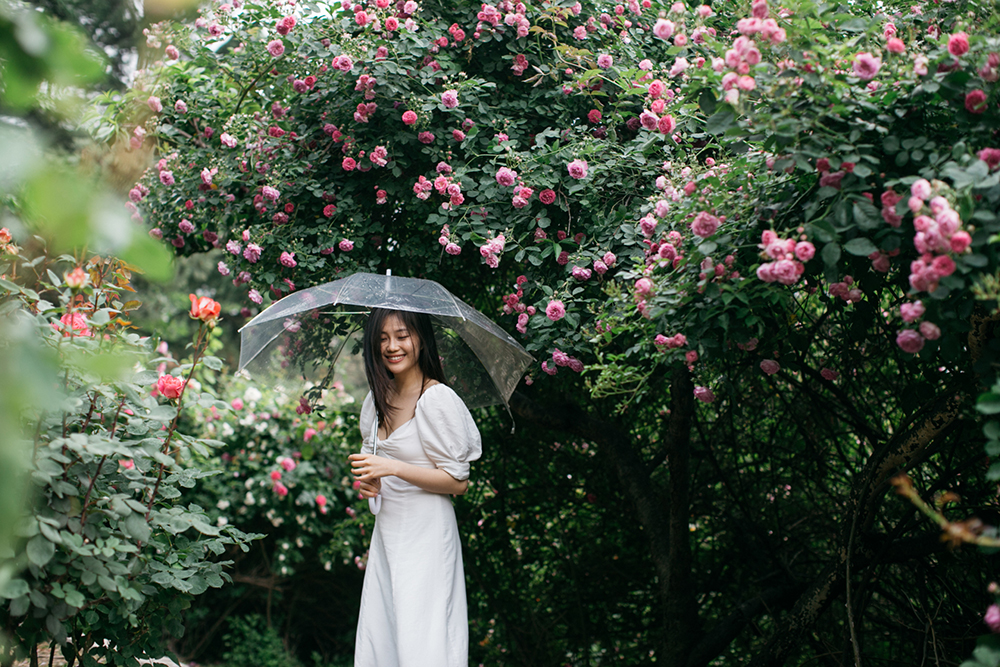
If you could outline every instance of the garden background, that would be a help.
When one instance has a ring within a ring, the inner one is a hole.
[[[349,665],[371,518],[351,485],[344,459],[360,446],[355,402],[335,385],[300,395],[234,378],[240,325],[285,294],[360,270],[435,279],[511,331],[537,359],[509,406],[475,414],[486,445],[467,495],[456,500],[469,590],[471,665],[786,665],[1000,664],[996,569],[1000,385],[997,378],[1000,202],[1000,13],[995,2],[624,3],[285,2],[146,2],[0,3],[0,328],[0,624],[7,642],[0,665],[26,655],[34,666],[62,653],[70,662],[122,664],[167,653],[204,664]]]

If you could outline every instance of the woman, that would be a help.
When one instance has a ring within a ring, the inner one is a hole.
[[[468,487],[469,463],[481,456],[481,437],[470,413],[458,395],[446,385],[429,316],[419,313],[374,309],[366,324],[364,334],[364,361],[370,391],[363,405],[360,422],[364,443],[362,453],[349,456],[362,496],[369,498],[382,494],[382,506],[375,523],[364,582],[356,640],[355,667],[466,667],[468,663],[468,628],[463,563],[457,525],[449,494],[462,495]],[[372,454],[371,432],[377,418],[378,456]]]

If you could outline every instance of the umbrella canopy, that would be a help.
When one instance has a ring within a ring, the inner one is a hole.
[[[448,383],[470,408],[507,403],[523,372],[534,359],[504,330],[434,281],[377,274],[357,273],[347,277],[290,294],[263,311],[241,329],[240,370],[248,372],[254,380],[279,384],[287,391],[309,388],[320,389],[332,386],[336,362],[337,376],[356,397],[362,395],[367,389],[361,357],[363,324],[371,308],[380,308],[427,313],[433,321],[436,340]]]

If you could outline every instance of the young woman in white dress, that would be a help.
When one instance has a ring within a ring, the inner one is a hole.
[[[370,392],[363,405],[360,424],[364,440],[362,452],[349,457],[362,497],[382,496],[369,551],[356,638],[355,667],[468,667],[468,634],[467,607],[461,545],[450,495],[462,495],[468,488],[469,464],[481,455],[481,437],[467,407],[446,384],[429,316],[419,313],[374,309],[364,331],[364,361]],[[378,455],[373,455],[371,433],[377,419]]]

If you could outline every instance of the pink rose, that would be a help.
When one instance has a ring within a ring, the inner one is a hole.
[[[450,109],[458,106],[458,95],[456,90],[446,90],[442,95],[442,102],[443,106]]]
[[[874,57],[870,52],[862,52],[857,55],[853,63],[853,69],[855,74],[862,80],[872,80],[878,72],[881,66],[881,59]]]
[[[965,100],[965,107],[968,112],[978,114],[983,113],[986,109],[986,95],[984,91],[980,89],[976,89],[967,94]]]
[[[544,189],[539,194],[539,200],[544,204],[548,205],[553,203],[556,198],[556,194],[553,190],[549,189]]]
[[[648,278],[641,278],[635,282],[635,290],[637,294],[644,298],[649,296],[653,290],[653,282]]]
[[[693,392],[696,399],[706,403],[711,403],[715,401],[715,395],[709,388],[702,386],[695,387]]]
[[[545,311],[547,317],[552,321],[557,321],[563,318],[566,313],[565,306],[561,300],[551,300],[548,304]]]
[[[663,40],[667,40],[672,36],[674,29],[674,25],[671,21],[663,19],[658,19],[654,25],[653,32],[656,37]]]
[[[417,115],[413,110],[408,110],[402,114],[402,119],[405,124],[411,126],[417,122]]]
[[[271,41],[267,44],[266,48],[270,55],[276,58],[282,56],[285,50],[285,47],[281,39],[276,39]]]
[[[839,377],[839,372],[826,367],[820,370],[820,374],[825,380],[832,381]]]
[[[353,242],[347,239],[342,239],[338,244],[339,249],[344,252],[348,252],[353,250],[354,246]]]
[[[497,172],[495,177],[498,184],[505,186],[511,186],[516,182],[517,176],[516,172],[506,167],[501,167]]]
[[[576,159],[569,163],[567,166],[570,177],[577,179],[582,179],[586,177],[588,172],[588,165],[586,161],[580,159]]]
[[[761,361],[759,366],[764,373],[768,375],[772,375],[776,373],[780,370],[780,365],[776,360],[766,359]]]
[[[294,268],[297,264],[295,257],[295,253],[284,251],[280,254],[279,263],[284,266],[290,268]]]
[[[280,482],[275,482],[273,489],[278,496],[283,498],[288,495],[288,490],[286,486]]]
[[[969,51],[969,46],[968,35],[964,32],[959,32],[949,36],[947,47],[950,54],[957,57],[963,55]]]
[[[798,259],[803,262],[811,260],[815,254],[815,248],[812,243],[805,241],[801,241],[796,244],[795,249],[795,254]]]
[[[702,238],[707,238],[715,234],[720,224],[719,218],[706,212],[702,211],[696,215],[690,226],[693,233]]]
[[[905,303],[900,306],[900,315],[904,322],[911,323],[922,317],[926,309],[920,300],[910,303]]]
[[[156,387],[157,391],[168,399],[176,399],[180,397],[184,389],[185,383],[182,379],[171,375],[162,375],[158,378]]]
[[[984,618],[984,622],[992,633],[1000,633],[1000,607],[996,604],[992,604],[988,608]]]
[[[923,347],[925,342],[923,336],[917,331],[910,329],[905,329],[898,332],[896,340],[897,345],[905,352],[914,354],[920,351]]]
[[[357,164],[353,158],[349,157],[345,157],[342,162],[342,168],[346,171],[352,171],[356,168]]]

